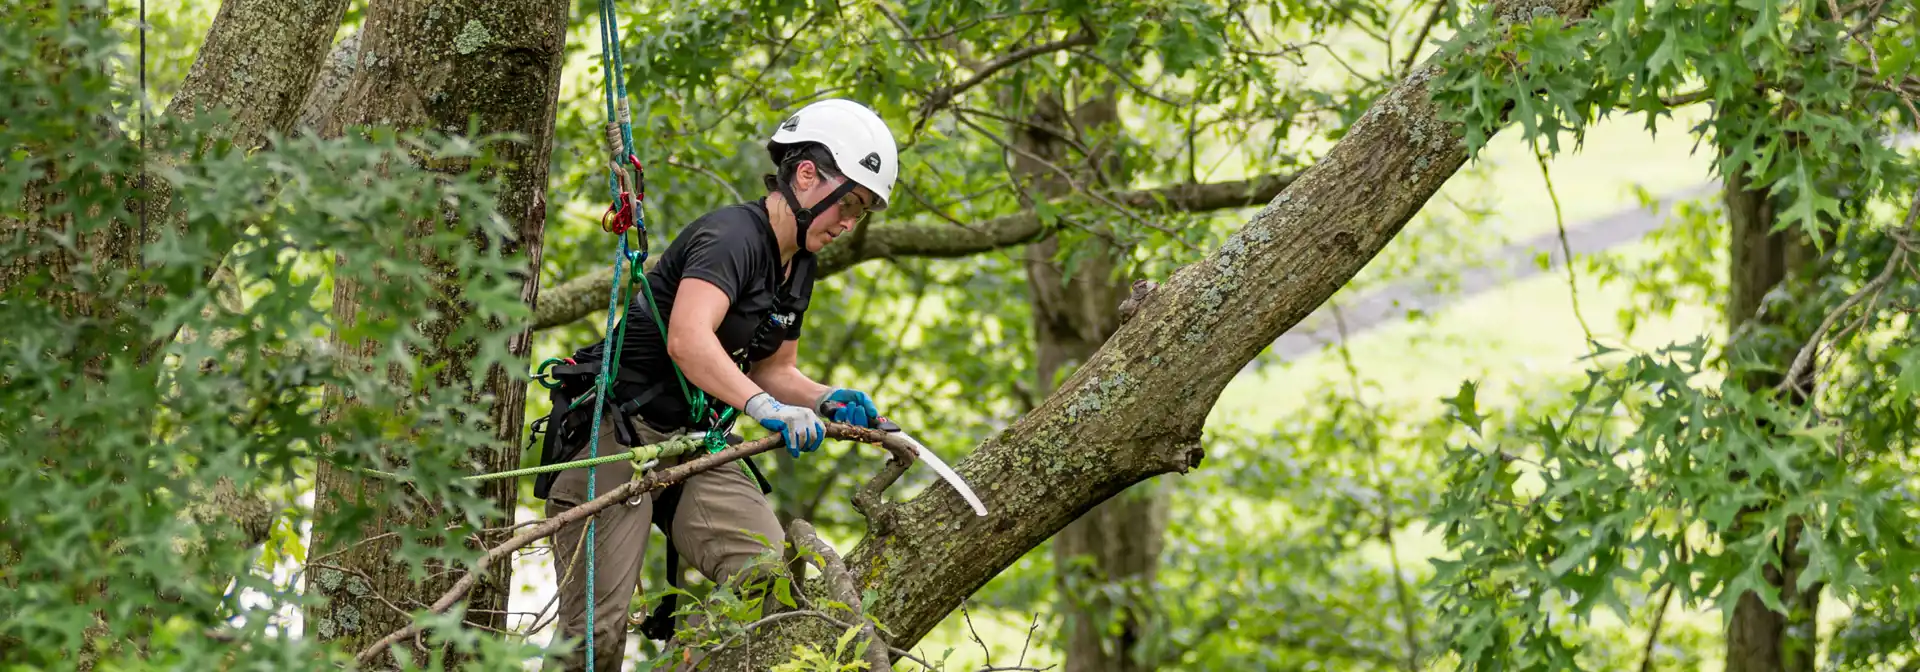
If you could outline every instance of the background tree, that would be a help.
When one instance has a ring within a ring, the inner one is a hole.
[[[1727,670],[1805,670],[1820,657],[1819,605],[1823,594],[1876,615],[1899,591],[1876,577],[1901,575],[1914,529],[1899,465],[1913,445],[1912,389],[1901,380],[1913,337],[1911,322],[1879,306],[1908,303],[1913,219],[1920,206],[1913,165],[1894,150],[1894,137],[1920,121],[1913,103],[1911,9],[1869,2],[1675,7],[1608,6],[1573,31],[1528,31],[1514,42],[1535,53],[1601,36],[1584,61],[1519,62],[1493,50],[1483,68],[1458,79],[1447,99],[1472,104],[1473,114],[1494,114],[1510,103],[1530,131],[1548,143],[1618,109],[1647,114],[1650,121],[1683,105],[1711,103],[1711,121],[1690,130],[1718,147],[1724,216],[1715,234],[1731,252],[1725,303],[1731,334],[1713,360],[1707,338],[1595,366],[1571,408],[1526,418],[1506,432],[1483,434],[1469,391],[1454,401],[1461,420],[1494,449],[1465,447],[1449,457],[1452,479],[1441,518],[1460,560],[1443,564],[1440,578],[1453,647],[1468,666],[1605,667],[1603,655],[1546,623],[1561,612],[1584,616],[1602,604],[1631,619],[1626,603],[1659,593],[1642,659],[1652,666],[1668,605],[1716,607],[1724,619]],[[1845,668],[1906,656],[1903,645],[1877,651],[1834,646],[1831,661]],[[1504,93],[1532,85],[1548,90],[1547,107]],[[1649,271],[1648,284],[1658,293],[1667,280]],[[1879,627],[1871,621],[1841,631]]]
[[[499,181],[497,208],[509,235],[455,222],[444,216],[381,223],[410,232],[397,240],[431,236],[442,230],[474,236],[475,249],[521,267],[511,274],[521,304],[537,303],[539,266],[546,221],[549,155],[568,21],[565,5],[533,0],[424,4],[381,1],[369,3],[358,65],[344,86],[343,98],[321,132],[330,136],[373,125],[401,130],[440,129],[474,139],[501,134],[518,140],[498,145],[498,165],[477,169],[470,157],[418,155],[413,160],[423,169]],[[460,338],[460,331],[473,328],[471,300],[464,296],[461,268],[475,253],[398,245],[373,257],[413,264],[438,275],[429,304],[435,318],[407,326],[407,367],[382,371],[373,364],[395,343],[366,339],[363,325],[390,319],[365,304],[389,286],[335,277],[331,306],[332,342],[347,369],[364,376],[391,375],[399,386],[425,374],[461,397],[421,397],[422,406],[451,405],[448,409],[421,408],[491,435],[467,462],[478,472],[499,472],[517,467],[527,387],[520,365],[530,353],[530,329],[505,323],[487,325],[493,330],[513,330],[501,354],[480,358],[481,342]],[[328,599],[309,613],[319,635],[358,650],[409,624],[410,613],[453,584],[450,568],[430,566],[438,578],[422,582],[410,567],[391,561],[405,534],[374,540],[398,529],[429,530],[444,513],[431,506],[394,506],[378,494],[391,485],[323,462],[315,474],[316,517],[329,523],[316,530],[311,548],[331,558],[310,577],[309,591]],[[468,609],[475,626],[504,628],[511,567],[500,563],[473,593]],[[520,492],[514,480],[491,480],[481,490],[499,512],[512,512]],[[476,535],[481,548],[505,541],[506,515],[486,521],[497,531]],[[357,402],[349,395],[329,398],[327,414]],[[404,450],[382,459],[403,466],[408,460]],[[362,260],[341,254],[336,265],[362,264]],[[473,362],[511,362],[478,369]],[[397,596],[401,609],[382,603]]]

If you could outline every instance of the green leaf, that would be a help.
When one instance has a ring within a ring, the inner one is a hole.
[[[838,637],[835,647],[835,660],[839,659],[841,655],[845,653],[850,642],[860,633],[861,626],[858,622],[849,626],[843,634]]]
[[[791,582],[789,578],[782,576],[775,581],[774,592],[776,598],[779,603],[789,608],[796,608],[797,605],[791,593]]]
[[[1920,346],[1907,347],[1898,355],[1892,358],[1899,370],[1891,383],[1891,395],[1896,402],[1905,403],[1910,401],[1920,394]]]
[[[1476,399],[1477,385],[1469,380],[1463,380],[1455,396],[1443,398],[1443,402],[1452,409],[1451,419],[1467,426],[1477,435],[1482,435],[1482,425],[1485,419],[1478,413]]]

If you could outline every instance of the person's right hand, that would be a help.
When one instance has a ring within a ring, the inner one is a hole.
[[[824,426],[813,410],[800,406],[781,404],[764,391],[749,398],[744,411],[765,429],[778,432],[782,435],[790,456],[797,458],[802,451],[811,452],[818,448],[824,438]]]

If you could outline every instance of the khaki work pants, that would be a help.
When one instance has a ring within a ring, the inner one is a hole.
[[[759,560],[755,570],[777,565],[785,535],[770,504],[743,465],[736,463],[715,468],[687,478],[674,516],[672,537],[682,560],[716,583],[749,580],[740,571]],[[594,628],[595,672],[621,671],[628,631],[628,614],[648,546],[655,493],[649,493],[601,510],[595,529]],[[548,660],[545,669],[584,670],[586,564],[584,551],[585,520],[565,526],[553,537],[555,570],[560,582],[558,598],[560,637],[578,640],[575,651],[563,660]],[[587,469],[569,469],[555,479],[546,506],[546,515],[556,516],[586,501]],[[602,494],[627,482],[634,474],[631,461],[601,465],[595,478],[596,494]],[[601,454],[624,449],[615,441],[610,417],[600,433]],[[641,441],[652,444],[669,437],[638,420],[633,425]],[[698,456],[698,452],[680,457],[662,459],[656,471]],[[754,535],[765,538],[770,548]]]

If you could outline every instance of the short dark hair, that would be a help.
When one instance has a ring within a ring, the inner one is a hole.
[[[777,175],[765,175],[765,183],[768,191],[778,191],[781,184],[791,184],[797,173],[799,165],[804,161],[812,161],[823,178],[831,179],[843,176],[829,149],[816,141],[785,147],[777,167]]]

